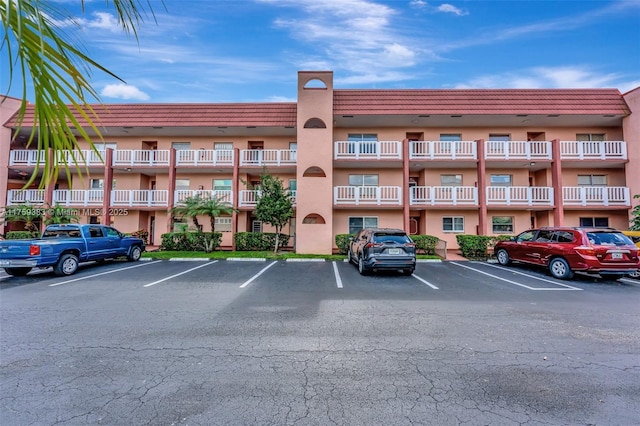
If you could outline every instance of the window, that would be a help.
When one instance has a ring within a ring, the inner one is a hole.
[[[90,189],[104,189],[104,179],[91,179],[90,184]],[[113,179],[112,184],[112,189],[116,189],[116,181],[117,180]]]
[[[348,220],[349,230],[349,234],[355,234],[364,228],[378,228],[378,217],[349,217]]]
[[[117,230],[113,228],[108,227],[106,228],[105,229],[107,238],[108,237],[120,237],[120,235],[118,231]]]
[[[579,222],[581,227],[586,227],[605,228],[609,227],[609,217],[580,217]]]
[[[289,182],[289,191],[297,191],[297,180],[295,179],[290,179]]]
[[[552,230],[544,230],[544,229],[539,231],[536,237],[536,242],[551,242],[553,238],[553,234],[554,234]]]
[[[173,232],[186,232],[188,228],[187,218],[173,218]]]
[[[492,141],[510,141],[510,135],[508,134],[490,134],[489,136],[489,140]]]
[[[573,233],[568,231],[558,231],[554,232],[554,237],[553,239],[559,243],[573,243],[573,242],[575,238]]]
[[[514,217],[498,216],[493,216],[492,219],[492,225],[493,233],[499,234],[500,233],[513,233],[513,229],[514,229],[513,225]],[[550,236],[547,238],[550,239]]]
[[[229,179],[214,179],[213,182],[213,190],[216,191],[231,191],[232,189],[232,181]]]
[[[378,186],[378,175],[349,175],[349,186]]]
[[[442,228],[444,232],[464,232],[464,217],[443,217],[442,222]]]
[[[578,175],[578,186],[607,186],[607,175]]]
[[[117,146],[116,143],[112,142],[107,142],[101,143],[103,142],[96,142],[98,143],[94,143],[96,150],[101,151],[106,151],[106,149],[111,149],[115,150]]]
[[[99,227],[94,227],[92,226],[88,228],[89,239],[90,238],[103,238],[103,233],[101,228]]]
[[[190,143],[191,142],[172,142],[172,148],[176,149],[177,150],[189,150],[191,146]]]
[[[216,232],[231,232],[232,230],[232,218],[230,217],[216,217],[215,220],[215,228]]]
[[[231,142],[217,142],[215,143],[214,144],[214,150],[232,150],[233,148],[233,143]]]
[[[190,188],[190,179],[176,179],[176,184],[175,189],[178,190],[189,190]]]
[[[441,185],[442,186],[462,186],[462,175],[458,174],[446,174],[444,175],[440,175]]]
[[[371,154],[377,154],[377,134],[348,134],[348,141],[349,142],[348,149],[348,153]]]
[[[251,232],[260,233],[262,232],[262,222],[256,219],[253,219],[251,223]]]
[[[576,140],[579,141],[604,141],[605,139],[605,134],[576,134]]]
[[[451,141],[449,142],[456,141],[460,141],[463,139],[462,138],[461,134],[440,134],[440,136],[439,140],[442,141]]]
[[[490,186],[511,186],[512,184],[512,175],[491,175],[490,178]]]

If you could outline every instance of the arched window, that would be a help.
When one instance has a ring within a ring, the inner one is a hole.
[[[306,169],[303,174],[303,177],[326,177],[326,175],[322,168],[315,166],[313,166]]]
[[[326,89],[327,87],[325,83],[321,80],[316,78],[311,79],[305,83],[304,88],[305,89]]]
[[[307,120],[305,124],[304,123],[304,128],[326,128],[326,125],[323,120],[322,120],[318,118],[312,118],[308,120]]]
[[[304,218],[302,223],[305,224],[326,224],[325,220],[321,215],[314,213],[310,213],[312,214],[309,214]]]

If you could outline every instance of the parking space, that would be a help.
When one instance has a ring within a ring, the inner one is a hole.
[[[71,285],[90,284],[94,287],[100,287],[95,281],[104,282],[112,290],[114,285],[148,289],[178,285],[180,289],[210,289],[224,286],[240,290],[247,290],[265,285],[291,292],[307,292],[311,291],[334,292],[349,297],[354,293],[361,294],[374,289],[377,297],[415,296],[419,298],[434,292],[447,294],[433,297],[454,297],[463,293],[488,295],[500,293],[535,292],[578,292],[596,288],[598,284],[612,285],[612,281],[599,277],[578,274],[571,280],[558,280],[548,275],[545,270],[518,265],[507,267],[492,263],[459,261],[418,263],[414,274],[408,276],[396,271],[386,271],[363,276],[359,274],[355,266],[347,262],[287,261],[246,260],[242,261],[201,259],[186,261],[153,260],[135,263],[116,261],[100,264],[90,263],[82,265],[78,273],[68,277],[56,277],[50,269],[35,270],[25,277],[12,277],[1,271],[0,278],[1,287],[32,285],[45,285],[53,288]],[[634,289],[640,289],[640,281],[628,278],[613,282]]]

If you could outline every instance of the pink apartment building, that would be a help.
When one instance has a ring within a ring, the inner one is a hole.
[[[225,199],[238,210],[232,216],[217,218],[215,231],[223,231],[223,248],[233,248],[233,233],[245,231],[271,231],[252,216],[263,169],[282,179],[295,197],[295,218],[285,232],[295,236],[295,250],[301,253],[331,253],[335,248],[335,235],[353,232],[365,226],[402,228],[413,234],[431,234],[447,242],[448,248],[456,248],[456,234],[514,234],[531,227],[551,225],[628,227],[635,194],[640,194],[640,88],[621,95],[617,89],[399,90],[334,90],[332,71],[298,72],[298,102],[284,103],[196,104],[113,104],[96,106],[104,139],[99,145],[102,155],[84,151],[90,176],[65,178],[44,189],[22,187],[44,153],[24,146],[33,119],[28,110],[24,127],[16,135],[14,114],[20,102],[11,98],[2,103],[0,138],[0,206],[46,203],[78,208],[81,222],[110,223],[125,232],[149,229],[153,245],[160,245],[161,235],[177,226],[169,210],[191,194],[207,194]],[[203,217],[204,231],[209,222]]]

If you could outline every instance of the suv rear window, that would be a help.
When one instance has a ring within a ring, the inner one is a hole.
[[[80,238],[81,236],[79,229],[50,229],[43,232],[42,238]]]
[[[623,234],[618,232],[588,232],[587,236],[591,244],[600,245],[610,245],[614,246],[633,245],[632,241],[627,237]]]
[[[403,233],[386,233],[378,232],[374,234],[373,241],[378,242],[391,242],[404,244],[405,243],[410,243],[411,241],[407,235]]]

